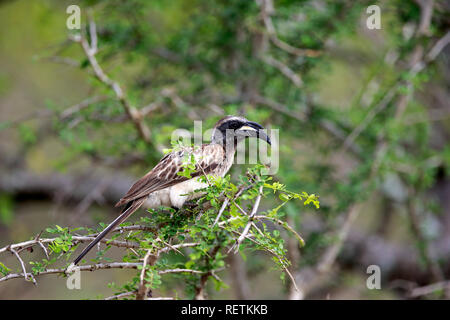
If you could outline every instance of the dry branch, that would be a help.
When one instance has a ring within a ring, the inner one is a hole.
[[[88,42],[85,36],[81,33],[77,35],[68,37],[69,39],[80,44],[87,58],[96,78],[101,82],[112,89],[115,94],[117,99],[121,104],[135,126],[141,138],[147,143],[152,144],[150,129],[148,127],[145,123],[142,115],[139,110],[132,106],[129,102],[121,86],[115,81],[108,77],[101,67],[96,58],[97,48],[97,36],[95,24],[92,19],[89,24],[89,28],[91,41],[91,46]]]

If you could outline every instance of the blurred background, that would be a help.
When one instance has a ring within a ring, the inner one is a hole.
[[[38,1],[14,0],[0,2],[0,247],[33,238],[48,226],[93,226],[113,220],[117,213],[113,206],[135,180],[152,168],[170,145],[171,134],[177,127],[193,131],[194,120],[203,120],[203,129],[211,128],[215,122],[226,114],[238,114],[280,131],[280,168],[274,178],[293,190],[320,195],[320,210],[308,209],[300,203],[286,205],[286,218],[306,240],[306,246],[299,249],[296,240],[286,239],[293,274],[301,289],[301,294],[280,280],[268,257],[255,253],[243,259],[240,255],[228,257],[228,267],[223,276],[230,288],[208,291],[211,299],[440,299],[450,297],[450,102],[450,13],[448,0],[329,1],[325,0],[220,0]],[[125,283],[135,272],[124,270],[83,273],[83,290],[67,290],[64,278],[51,275],[39,277],[37,287],[21,278],[0,283],[0,299],[82,299],[111,295],[110,282]],[[81,31],[67,29],[67,6],[77,4],[81,10],[81,30],[96,51],[90,53],[69,38]],[[381,289],[369,290],[366,284],[370,264],[381,269]],[[378,10],[367,12],[369,5],[379,6],[381,29],[369,29]],[[2,264],[20,269],[13,255],[7,253],[0,255]],[[42,251],[23,254],[26,260],[43,258]],[[233,176],[245,172],[245,164],[232,167]],[[92,69],[89,53],[98,62],[98,70]],[[176,282],[161,290],[171,295]],[[125,96],[120,96],[115,82]]]

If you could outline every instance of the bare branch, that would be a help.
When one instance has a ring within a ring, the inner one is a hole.
[[[0,248],[0,253],[17,249],[22,250],[33,246],[37,244],[40,245],[54,242],[56,238],[50,238],[46,239],[35,239],[27,241],[6,246],[7,247]],[[127,241],[123,241],[107,239],[102,239],[101,243],[106,243],[110,245],[118,247],[133,248],[138,248],[140,247],[138,243],[131,242]],[[95,237],[85,236],[73,236],[72,238],[73,244],[89,242],[95,239]]]
[[[76,268],[80,271],[93,271],[103,269],[113,269],[117,268],[124,269],[134,269],[143,264],[139,263],[119,262],[113,262],[111,263],[102,263],[90,265],[77,266]],[[58,269],[47,269],[41,272],[37,272],[36,275],[60,274],[66,274],[67,268],[60,268]],[[0,282],[1,282],[16,278],[24,278],[26,274],[22,273],[13,273],[9,274],[2,278],[0,278]],[[27,274],[30,275],[32,274]]]
[[[199,274],[204,274],[205,272],[206,271],[202,271],[190,269],[185,269],[179,268],[177,269],[170,269],[158,271],[158,274],[162,275],[165,274],[184,273]]]
[[[27,273],[24,262],[21,258],[18,252],[15,250],[10,246],[8,247],[8,251],[12,252],[15,255],[19,262],[23,271],[23,276],[24,276],[26,280],[31,280],[36,286],[36,281],[34,277],[31,273]],[[1,282],[1,278],[0,280]]]
[[[108,96],[103,95],[101,96],[96,96],[90,97],[84,100],[79,103],[72,106],[66,109],[62,112],[60,114],[60,120],[64,120],[76,113],[88,107],[93,104],[104,101],[108,99]]]
[[[427,36],[431,35],[430,26],[433,12],[434,0],[420,0],[418,2],[421,8],[421,14],[419,26],[416,32],[417,36],[423,35],[427,35]]]
[[[122,298],[128,297],[132,295],[135,295],[136,293],[136,291],[129,291],[131,292],[127,292],[119,294],[105,298],[104,300],[114,300]]]
[[[89,31],[91,43],[90,47],[91,49],[91,54],[94,55],[97,53],[98,49],[98,40],[97,36],[96,25],[93,19],[91,10],[88,13],[89,27]]]
[[[430,62],[436,59],[436,58],[442,51],[450,42],[450,31],[448,31],[443,37],[439,39],[431,49],[426,56],[426,62]]]
[[[235,245],[234,246],[235,250],[235,254],[237,253],[241,244],[246,237],[252,225],[253,220],[256,213],[259,207],[260,203],[263,193],[263,185],[261,185],[259,189],[259,193],[255,200],[255,202],[253,206],[253,208],[249,216],[249,220],[242,233],[237,240]],[[233,248],[232,246],[229,251],[230,252]]]
[[[143,260],[142,269],[140,275],[140,281],[136,295],[136,300],[144,300],[148,293],[149,288],[147,288],[146,283],[145,276],[147,264],[152,265],[156,262],[158,256],[152,253],[152,249],[148,249],[146,254]],[[152,257],[151,261],[149,261],[150,257]]]
[[[221,207],[219,211],[213,224],[213,228],[216,225],[224,211],[228,205],[229,201],[230,201],[229,198],[226,198],[223,202]]]
[[[426,286],[414,288],[409,295],[410,298],[417,298],[423,296],[432,294],[437,292],[442,291],[450,290],[450,281],[442,281],[440,282],[434,283]]]
[[[301,246],[304,246],[305,245],[305,241],[304,240],[288,223],[274,217],[271,217],[263,215],[255,215],[255,219],[260,219],[268,220],[272,221],[281,226],[292,233],[293,233],[299,242]]]

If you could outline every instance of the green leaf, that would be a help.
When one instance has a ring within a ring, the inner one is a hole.
[[[13,219],[13,202],[12,197],[6,194],[2,193],[1,195],[0,193],[0,222],[6,225],[10,225]]]

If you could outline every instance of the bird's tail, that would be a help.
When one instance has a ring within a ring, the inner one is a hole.
[[[82,252],[74,261],[72,264],[77,265],[80,260],[99,242],[112,230],[117,226],[123,222],[133,213],[140,208],[146,199],[145,197],[143,198],[137,199],[128,203],[119,216],[112,222],[99,234],[97,236]]]

